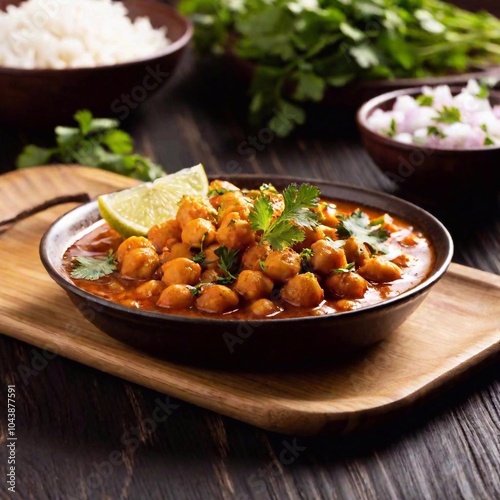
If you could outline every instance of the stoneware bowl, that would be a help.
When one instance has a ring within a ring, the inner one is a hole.
[[[43,264],[50,275],[66,292],[79,311],[85,311],[85,317],[105,333],[123,342],[156,355],[178,361],[225,368],[236,367],[267,368],[331,362],[340,356],[372,345],[386,338],[417,308],[448,267],[452,257],[453,245],[450,235],[443,225],[430,214],[414,205],[390,195],[332,183],[309,180],[320,188],[324,197],[347,201],[393,213],[412,223],[429,237],[435,250],[435,264],[428,278],[421,284],[397,297],[363,309],[316,317],[252,321],[209,319],[197,319],[164,313],[143,311],[112,303],[80,289],[74,285],[62,269],[62,258],[68,247],[81,237],[88,227],[101,220],[95,201],[80,206],[58,219],[48,230],[41,241],[40,254]],[[304,182],[304,179],[245,176],[235,176],[229,180],[241,186],[256,188],[264,182],[271,182],[279,189],[283,189],[292,182]]]
[[[122,119],[162,87],[171,76],[185,48],[192,36],[192,25],[171,7],[152,0],[123,0],[132,19],[141,16],[148,16],[154,28],[167,27],[167,36],[171,43],[166,49],[147,59],[112,65],[88,68],[64,69],[60,70],[48,69],[31,70],[0,67],[0,121],[10,125],[34,128],[50,128],[56,125],[71,123],[72,116],[77,110],[85,108],[100,116]],[[10,4],[20,4],[22,0],[0,0],[0,9],[4,10]]]
[[[380,134],[368,128],[367,121],[376,109],[390,110],[398,96],[407,95],[415,96],[421,94],[421,87],[407,90],[400,90],[383,94],[366,102],[358,111],[357,122],[365,148],[380,170],[400,187],[408,191],[413,191],[425,197],[444,201],[461,196],[482,193],[491,193],[498,190],[498,173],[500,162],[500,146],[493,146],[464,150],[420,147],[401,143]],[[500,92],[491,92],[490,101],[494,104],[500,104]],[[459,87],[451,89],[454,94],[460,91]]]

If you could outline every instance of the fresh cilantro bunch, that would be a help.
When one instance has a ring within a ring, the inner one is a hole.
[[[68,127],[58,126],[55,130],[57,145],[52,148],[44,148],[34,145],[27,145],[17,159],[17,167],[22,168],[46,164],[53,162],[68,164],[77,164],[99,168],[145,181],[151,181],[165,175],[163,169],[149,159],[133,152],[133,142],[130,135],[119,129],[119,121],[114,119],[94,118],[91,112],[87,110],[80,110],[73,116],[79,127]]]
[[[196,26],[195,43],[200,52],[227,53],[254,64],[255,69],[250,90],[251,100],[249,114],[254,125],[259,126],[266,124],[278,135],[285,136],[305,121],[305,113],[300,103],[307,101],[320,101],[328,88],[340,87],[359,79],[388,79],[402,77],[423,77],[458,72],[474,67],[483,67],[500,62],[500,20],[486,13],[471,13],[439,0],[182,0],[179,7],[182,12],[191,16]],[[286,116],[286,120],[274,119],[279,116]]]

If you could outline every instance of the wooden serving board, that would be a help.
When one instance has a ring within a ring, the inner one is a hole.
[[[74,206],[66,204],[52,208],[19,222],[0,235],[0,332],[109,373],[269,430],[302,435],[312,435],[324,432],[347,432],[395,416],[418,399],[456,379],[477,364],[500,351],[500,278],[491,274],[453,264],[416,313],[386,341],[373,348],[364,356],[336,367],[273,373],[228,372],[214,371],[171,363],[137,351],[106,336],[81,317],[64,293],[47,275],[38,258],[38,246],[41,236],[53,220]],[[120,176],[88,168],[61,166],[13,172],[0,176],[1,220],[49,198],[85,191],[92,196],[132,185],[134,181]]]

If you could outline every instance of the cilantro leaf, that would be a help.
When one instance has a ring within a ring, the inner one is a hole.
[[[291,246],[304,240],[305,236],[304,232],[302,231],[290,221],[285,219],[281,219],[276,221],[271,230],[264,234],[262,239],[266,242],[273,248],[280,251],[289,246]]]
[[[331,275],[341,274],[350,272],[354,269],[355,265],[355,263],[354,262],[350,262],[346,267],[334,269],[330,274]]]
[[[262,193],[257,199],[254,204],[253,208],[249,215],[249,219],[251,223],[251,226],[254,231],[267,231],[271,223],[273,217],[274,211],[272,204],[268,196]]]
[[[292,220],[298,225],[309,228],[314,228],[318,222],[318,215],[309,209],[316,207],[318,205],[320,192],[318,188],[306,183],[297,188],[297,184],[292,184],[286,188],[283,192],[285,206],[280,218]]]
[[[79,164],[103,169],[145,181],[151,181],[165,175],[163,169],[148,158],[133,153],[133,142],[131,136],[118,128],[120,122],[114,119],[100,118],[94,118],[89,110],[81,110],[75,113],[74,118],[79,127],[67,127],[59,126],[55,128],[56,147],[47,149],[32,145],[26,146],[18,157],[16,164],[18,168],[29,167],[54,162]]]
[[[237,250],[230,249],[224,245],[222,245],[213,252],[219,257],[218,266],[223,272],[225,276],[222,276],[217,279],[217,283],[225,284],[229,284],[237,279],[238,269],[238,257],[239,251]]]
[[[435,126],[429,126],[427,129],[427,133],[429,136],[433,135],[443,139],[446,138],[446,134],[437,127]]]
[[[114,255],[111,251],[106,257],[90,257],[80,256],[72,258],[72,269],[70,274],[72,278],[86,280],[96,280],[102,277],[113,273],[117,268],[117,267]]]
[[[56,150],[43,148],[33,145],[27,145],[23,150],[17,158],[16,163],[17,168],[23,168],[36,166],[43,165],[47,164],[52,158]]]
[[[439,112],[439,116],[435,120],[436,122],[441,123],[450,124],[462,121],[461,120],[461,113],[458,108],[454,107],[443,106],[443,109]]]
[[[337,216],[340,218],[340,223],[336,228],[339,235],[343,238],[348,238],[352,236],[371,247],[376,252],[385,253],[385,248],[380,244],[388,239],[390,233],[381,227],[371,226],[369,216],[364,212],[359,209],[357,209],[348,217]]]
[[[305,236],[300,227],[313,228],[318,224],[318,214],[309,209],[316,207],[319,202],[319,188],[308,184],[303,184],[298,188],[296,184],[292,184],[283,191],[284,205],[283,211],[277,218],[273,218],[274,211],[269,197],[263,192],[255,202],[249,216],[253,230],[262,232],[261,241],[267,243],[277,250],[282,250],[287,247],[304,240]]]
[[[434,103],[434,97],[430,95],[429,95],[421,94],[423,95],[419,95],[416,99],[416,102],[420,105],[418,106],[427,107],[432,107]]]

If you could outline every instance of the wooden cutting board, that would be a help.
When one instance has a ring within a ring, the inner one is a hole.
[[[500,277],[487,273],[453,264],[416,313],[387,340],[372,349],[363,357],[332,368],[274,373],[233,373],[203,369],[166,362],[128,347],[106,336],[81,317],[64,293],[47,275],[38,258],[38,242],[52,221],[74,205],[65,204],[50,209],[19,222],[0,235],[0,332],[109,373],[269,430],[302,435],[312,435],[324,432],[346,432],[371,425],[383,419],[394,418],[418,399],[448,385],[479,363],[500,352]],[[92,196],[133,185],[134,181],[120,176],[88,168],[61,166],[13,172],[0,176],[1,220],[50,198],[86,191]]]

